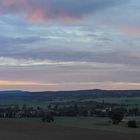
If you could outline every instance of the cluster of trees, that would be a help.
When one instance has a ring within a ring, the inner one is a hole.
[[[72,104],[74,105],[69,105],[61,106],[56,104],[54,105],[48,105],[47,109],[44,109],[40,107],[38,107],[35,109],[32,107],[28,107],[24,104],[21,108],[17,105],[13,106],[14,107],[0,108],[0,117],[3,118],[14,118],[33,117],[41,117],[43,122],[47,121],[48,122],[52,122],[54,121],[54,117],[52,116],[67,116],[71,117],[82,116],[86,117],[87,116],[105,117],[109,117],[112,121],[113,124],[118,124],[123,120],[124,116],[130,115],[132,116],[136,115],[134,116],[140,115],[140,110],[137,108],[130,109],[114,107],[114,106],[106,104],[104,102],[99,104],[93,105],[90,104],[86,105],[79,105],[76,103]],[[136,122],[132,121],[131,120],[128,124],[128,126],[136,127]]]
[[[79,105],[75,103],[74,105],[58,106],[60,105],[50,105],[46,108],[48,109],[44,109],[40,107],[38,107],[35,109],[32,107],[28,107],[25,105],[24,104],[21,108],[17,105],[16,105],[12,107],[1,107],[0,110],[0,117],[7,118],[11,118],[18,117],[16,118],[27,117],[41,117],[48,112],[50,112],[55,116],[72,116],[70,117],[79,116],[95,116],[93,115],[100,116],[107,116],[107,112],[109,111],[109,108],[104,109],[103,106],[104,105],[97,105],[93,106],[89,105]]]
[[[45,109],[44,109],[40,107],[35,108],[31,107],[27,107],[25,104],[21,107],[20,107],[17,105],[16,105],[12,107],[0,107],[0,117],[39,117],[43,116],[44,112],[50,112],[55,116],[68,116],[72,117],[77,116],[91,116],[104,117],[108,117],[108,116],[113,118],[114,115],[118,114],[121,116],[125,116],[123,115],[130,116],[140,116],[140,112],[139,108],[125,109],[127,108],[121,107],[116,107],[110,104],[105,104],[104,102],[102,103],[93,105],[91,104],[86,104],[82,105],[75,103],[72,105],[56,105],[58,104],[52,105],[47,105],[49,106]]]
[[[127,111],[121,108],[115,108],[117,109],[113,109],[110,113],[109,111],[109,116],[112,120],[112,123],[115,124],[119,124],[123,119],[125,115],[126,112]],[[133,128],[137,128],[138,127],[137,124],[136,120],[129,120],[127,123],[128,127]]]

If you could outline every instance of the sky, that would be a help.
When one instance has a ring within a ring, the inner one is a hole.
[[[0,0],[0,90],[26,90],[33,91],[64,90],[95,89],[140,89],[140,0]]]

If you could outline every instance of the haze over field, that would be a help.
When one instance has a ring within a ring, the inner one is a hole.
[[[29,90],[33,91],[46,90],[63,90],[86,89],[100,88],[103,89],[140,89],[140,23],[140,0],[0,0],[0,78],[0,90]]]

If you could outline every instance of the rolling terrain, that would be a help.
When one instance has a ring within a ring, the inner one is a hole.
[[[108,103],[123,104],[135,106],[135,105],[140,106],[140,90],[100,90],[96,89],[94,90],[88,90],[70,91],[51,91],[37,92],[19,91],[0,91],[0,104],[1,106],[10,105],[14,105],[16,104],[21,105],[25,104],[29,106],[34,106],[34,107],[38,106],[45,107],[49,104],[57,103],[58,104],[62,104],[74,102],[87,102],[91,101],[98,102],[102,102],[103,99],[104,101]]]

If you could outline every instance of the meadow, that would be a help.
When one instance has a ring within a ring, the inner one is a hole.
[[[99,98],[87,99],[83,101],[96,101],[101,103],[104,99],[105,104],[106,103],[110,103],[117,104],[121,106],[125,106],[129,108],[138,107],[140,108],[140,97],[109,97],[105,98]]]

